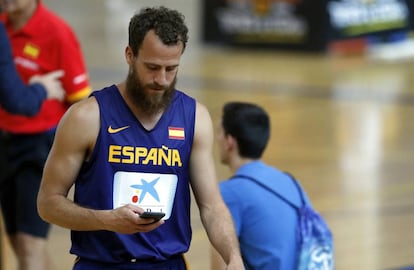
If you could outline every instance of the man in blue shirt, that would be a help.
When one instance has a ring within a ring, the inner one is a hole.
[[[25,85],[18,74],[14,64],[10,45],[4,24],[0,22],[0,106],[12,113],[21,114],[29,116],[34,115],[40,110],[43,101],[48,98],[63,100],[64,96],[64,91],[59,80],[63,75],[63,71],[56,71],[40,76],[34,76],[30,81],[30,85]]]
[[[270,122],[268,114],[260,107],[254,104],[239,102],[231,102],[224,105],[222,118],[217,137],[221,162],[229,166],[234,176],[226,181],[220,182],[220,190],[233,218],[239,240],[242,255],[246,269],[265,270],[292,270],[296,268],[297,249],[296,232],[298,217],[294,209],[270,192],[251,180],[240,176],[241,175],[254,178],[268,187],[285,196],[288,200],[297,205],[301,204],[300,196],[294,183],[290,177],[278,169],[264,163],[261,158],[270,137]],[[212,270],[223,269],[222,261],[213,250],[212,257]],[[308,198],[304,199],[309,203]]]

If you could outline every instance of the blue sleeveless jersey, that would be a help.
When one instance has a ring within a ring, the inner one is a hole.
[[[89,161],[84,163],[75,184],[74,200],[77,204],[94,209],[113,209],[128,203],[135,204],[145,209],[166,212],[165,223],[153,231],[145,233],[121,234],[108,231],[71,231],[72,242],[71,253],[82,258],[111,263],[150,261],[164,261],[188,251],[191,239],[190,212],[189,162],[193,141],[196,103],[194,99],[177,90],[172,102],[153,129],[147,131],[132,113],[121,96],[116,86],[112,85],[92,94],[98,102],[100,111],[100,128],[95,147]]]

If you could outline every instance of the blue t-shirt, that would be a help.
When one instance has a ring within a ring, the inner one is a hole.
[[[278,270],[276,269],[288,270],[295,269],[297,257],[297,226],[298,216],[294,209],[270,192],[247,178],[233,178],[220,183],[220,188],[223,198],[232,214],[240,244],[241,252],[247,269],[264,270]],[[301,205],[300,197],[296,187],[292,180],[285,174],[277,169],[266,164],[261,161],[254,161],[239,168],[235,175],[246,175],[254,178],[280,193],[293,203],[297,205]],[[305,199],[309,204],[309,199]]]
[[[107,231],[71,231],[72,241],[71,253],[85,259],[106,263],[121,263],[133,261],[137,268],[151,268],[150,264],[166,261],[187,252],[191,241],[189,170],[189,161],[193,142],[196,100],[177,90],[171,103],[152,130],[146,130],[137,119],[126,104],[115,85],[99,90],[93,93],[98,103],[100,111],[100,131],[90,160],[83,165],[75,184],[74,201],[80,205],[94,209],[113,209],[128,203],[138,205],[145,209],[153,206],[153,211],[161,211],[166,213],[164,224],[151,232],[131,234],[123,234]]]

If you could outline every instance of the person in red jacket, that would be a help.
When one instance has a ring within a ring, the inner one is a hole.
[[[18,269],[25,270],[45,270],[54,268],[52,261],[47,253],[46,244],[50,225],[42,220],[39,216],[36,205],[37,195],[45,162],[53,141],[56,127],[62,116],[71,104],[89,95],[91,91],[89,81],[79,43],[71,27],[62,19],[45,7],[41,0],[16,0],[8,1],[0,0],[4,13],[0,15],[0,21],[5,23],[7,33],[12,47],[14,62],[21,78],[27,83],[31,77],[62,69],[64,73],[60,80],[65,91],[65,101],[49,99],[43,102],[39,113],[31,117],[13,114],[0,108],[0,140],[3,145],[3,153],[0,158],[0,176],[2,182],[0,200],[7,234],[18,262]]]

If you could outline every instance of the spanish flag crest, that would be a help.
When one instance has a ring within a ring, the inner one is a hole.
[[[185,138],[185,132],[184,128],[178,127],[168,127],[168,135],[169,139],[182,140],[186,139]]]

